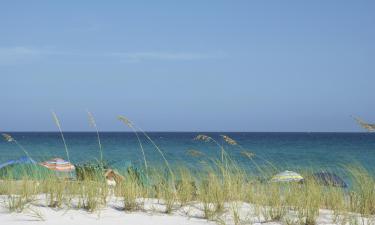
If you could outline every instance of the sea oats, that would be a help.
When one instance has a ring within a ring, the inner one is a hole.
[[[55,112],[53,111],[51,112],[55,123],[58,127],[59,129],[61,126],[59,120]]]
[[[224,155],[228,155],[227,154],[223,146],[224,145],[219,144],[215,139],[207,135],[200,134],[198,135],[193,139],[195,140],[207,142],[209,142],[213,143],[219,147],[221,151],[221,162],[224,162]]]
[[[128,127],[133,128],[133,125],[131,121],[125,117],[123,116],[118,116],[118,119],[127,125]]]
[[[59,119],[58,118],[55,112],[53,111],[51,112],[55,123],[58,128],[60,132],[61,137],[63,141],[67,157],[67,160],[70,161],[69,152],[64,136],[62,130]]]
[[[89,124],[91,127],[95,128],[95,132],[96,130],[97,137],[99,148],[100,158],[102,164],[103,162],[103,152],[100,138],[99,131],[97,127],[95,119],[92,113],[88,111],[87,112],[88,116]]]
[[[196,140],[208,142],[212,140],[212,138],[206,135],[200,134],[201,135],[198,135],[193,139]]]
[[[370,132],[371,132],[375,131],[375,124],[371,124],[366,122],[360,118],[358,117],[354,117],[352,116],[357,122],[360,126]]]
[[[226,142],[230,145],[238,145],[236,141],[228,136],[224,135],[220,135],[224,140]]]
[[[255,155],[255,153],[248,151],[241,151],[241,155],[249,159],[252,159]]]
[[[118,119],[121,121],[131,129],[132,129],[137,138],[139,145],[141,149],[141,152],[143,156],[143,159],[146,171],[148,171],[148,166],[145,154],[142,143],[137,131],[131,121],[125,117],[120,115],[119,117],[118,115]]]
[[[6,141],[10,142],[14,141],[13,137],[11,135],[3,133],[2,135]]]
[[[87,111],[89,124],[91,127],[96,127],[96,122],[93,115],[90,111]]]
[[[205,155],[204,153],[197,150],[191,149],[189,150],[187,150],[186,153],[191,156],[194,157],[201,157]]]
[[[18,141],[11,136],[11,135],[4,133],[2,135],[4,139],[8,142],[12,142],[16,144],[25,154],[28,158],[31,158],[28,152],[21,144],[17,142]]]

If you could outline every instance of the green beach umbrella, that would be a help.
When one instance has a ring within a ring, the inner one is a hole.
[[[279,173],[272,177],[271,182],[299,182],[303,180],[304,178],[299,174],[295,172],[286,170],[280,173]]]

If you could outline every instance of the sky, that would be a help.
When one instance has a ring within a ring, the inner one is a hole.
[[[122,114],[147,131],[252,131],[277,132],[282,131],[357,132],[361,130],[350,116],[358,116],[370,122],[375,122],[375,12],[375,1],[316,0],[312,1],[218,1],[67,1],[13,1],[0,2],[0,131],[57,131],[50,111],[56,112],[65,131],[90,131],[86,111],[92,112],[101,131],[129,131],[115,118]]]

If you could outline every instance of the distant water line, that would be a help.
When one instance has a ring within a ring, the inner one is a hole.
[[[245,149],[255,154],[254,160],[257,164],[266,166],[266,159],[279,168],[292,169],[302,168],[333,169],[354,163],[362,165],[371,171],[375,171],[375,133],[291,133],[221,132],[219,133],[204,133],[216,139],[225,149],[232,158],[245,168],[251,169],[255,165],[240,154],[240,149],[235,146],[228,145],[221,140],[220,134],[228,135],[239,143]],[[165,154],[168,161],[173,165],[179,165],[184,164],[191,167],[201,166],[201,161],[220,157],[220,151],[217,146],[211,143],[205,143],[192,140],[200,133],[190,132],[150,132],[149,135]],[[101,132],[100,135],[105,159],[115,167],[121,167],[131,162],[135,164],[143,164],[143,159],[139,150],[140,146],[135,134],[130,132]],[[53,157],[65,157],[65,149],[58,132],[10,132],[27,150],[35,160],[43,160]],[[100,158],[97,148],[97,134],[93,132],[65,132],[65,138],[70,150],[70,158],[73,163],[80,163],[95,160]],[[23,156],[23,152],[10,142],[0,141],[0,163],[5,161]],[[149,162],[154,165],[163,165],[163,160],[146,138],[141,137],[144,150]],[[198,157],[193,157],[186,152],[193,149],[202,152],[206,156]]]

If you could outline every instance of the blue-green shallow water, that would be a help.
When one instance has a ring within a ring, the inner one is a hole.
[[[241,156],[239,147],[226,145],[218,135],[225,134],[236,140],[242,147],[251,151],[258,157],[253,158],[258,165],[265,165],[267,160],[277,167],[284,169],[295,169],[300,168],[317,169],[321,168],[328,169],[334,169],[341,166],[355,163],[360,164],[371,171],[375,171],[375,133],[224,133],[204,133],[214,138],[225,147],[232,157],[245,167],[252,168],[253,163]],[[193,149],[198,150],[206,154],[208,158],[220,157],[220,151],[216,145],[211,143],[204,143],[192,140],[199,133],[183,132],[150,132],[149,135],[164,152],[166,157],[171,164],[176,165],[184,164],[193,167],[199,166],[202,158],[197,159],[186,154],[186,150]],[[141,163],[142,157],[137,139],[134,133],[120,132],[105,132],[100,133],[105,159],[112,163],[114,167],[120,167],[129,161],[136,163]],[[51,132],[31,132],[23,133],[10,133],[30,154],[36,160],[44,160],[51,157],[61,157],[66,159],[66,156],[63,143],[59,133]],[[68,132],[64,134],[69,149],[71,162],[78,163],[90,161],[99,157],[98,144],[95,133],[85,132]],[[25,154],[13,143],[0,140],[0,162],[20,157]],[[140,134],[148,162],[152,164],[162,164],[162,159],[153,146]]]

